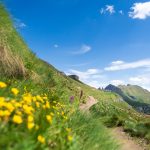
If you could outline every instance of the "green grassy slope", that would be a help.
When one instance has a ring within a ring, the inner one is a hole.
[[[109,92],[100,91],[96,89],[74,80],[66,76],[62,75],[59,71],[49,64],[38,58],[36,56],[27,46],[21,37],[16,31],[10,18],[9,15],[2,5],[0,5],[0,140],[0,149],[31,150],[35,149],[76,150],[76,149],[83,150],[95,150],[99,149],[104,150],[118,150],[118,144],[110,136],[103,123],[108,126],[115,125],[121,125],[123,126],[132,133],[136,133],[136,135],[150,139],[149,124],[150,121],[130,108],[126,103],[119,101],[120,97],[116,94]],[[88,116],[80,112],[78,108],[79,104],[80,91],[83,90],[83,96],[80,102],[85,102],[88,96],[93,96],[100,102],[96,105],[92,107],[94,113]],[[74,96],[74,103],[70,105],[69,100],[70,96]],[[134,128],[136,125],[136,132]]]
[[[123,92],[129,96],[134,98],[138,100],[140,102],[150,103],[150,92],[144,89],[143,88],[136,85],[130,85],[126,86],[124,85],[120,85],[119,87]]]
[[[146,114],[150,114],[150,104],[147,104],[149,103],[139,101],[139,99],[134,95],[133,95],[133,88],[134,90],[135,91],[136,91],[135,88],[134,89],[132,85],[131,91],[127,91],[131,93],[132,93],[132,95],[129,95],[129,93],[126,93],[124,90],[126,87],[127,86],[120,86],[123,88],[124,88],[123,91],[120,87],[119,85],[119,87],[109,84],[111,85],[108,85],[105,89],[116,93],[121,96],[124,101],[128,103],[128,104],[134,108],[139,112],[145,113]],[[138,86],[135,87],[137,87],[140,89],[139,93],[139,95],[142,95],[142,92],[144,90],[141,90],[143,88],[139,88]],[[142,97],[144,100],[144,96],[143,96]],[[144,95],[144,92],[143,94]]]
[[[36,84],[40,86],[44,86],[49,88],[53,88],[53,90],[62,89],[68,93],[68,95],[73,95],[77,96],[80,94],[80,90],[83,89],[84,93],[88,92],[88,95],[95,93],[96,93],[97,97],[101,97],[107,100],[110,96],[110,99],[114,99],[115,100],[117,96],[113,94],[108,94],[102,91],[95,90],[88,86],[81,83],[75,81],[66,76],[63,75],[57,70],[54,67],[38,58],[36,56],[27,46],[20,36],[16,31],[13,26],[13,24],[9,17],[8,13],[4,10],[3,6],[0,6],[0,14],[1,18],[0,25],[0,32],[1,34],[0,39],[0,43],[1,49],[5,49],[6,53],[12,56],[8,58],[10,62],[6,67],[6,60],[2,61],[0,61],[1,65],[1,73],[1,77],[13,77],[16,79],[20,79],[21,77],[25,80],[30,80],[34,82]],[[11,62],[11,59],[15,59],[19,57],[18,63],[19,61],[19,65],[16,65],[16,68],[12,67],[15,66],[15,62],[12,60]],[[24,71],[19,71],[21,72],[18,76],[17,70],[22,70],[22,67]],[[20,69],[20,65],[22,66]],[[11,72],[9,71],[12,70]],[[87,96],[86,94],[84,95]]]
[[[105,101],[109,99],[111,101],[115,101],[119,97],[112,93],[99,91],[86,85],[73,80],[66,76],[62,75],[59,71],[49,64],[38,58],[36,56],[27,46],[15,29],[9,15],[2,5],[0,5],[0,140],[0,149],[14,149],[18,150],[21,149],[25,150],[40,149],[60,149],[64,150],[69,149],[73,150],[80,149],[89,149],[116,150],[118,146],[115,141],[111,139],[105,128],[102,124],[99,119],[84,115],[78,109],[80,93],[83,89],[83,96],[81,101],[86,101],[87,96],[91,95],[100,100],[102,99]],[[74,96],[75,103],[71,104],[69,103],[70,96]],[[95,126],[94,131],[93,126]]]

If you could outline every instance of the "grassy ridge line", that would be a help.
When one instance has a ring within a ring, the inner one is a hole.
[[[126,86],[124,85],[120,85],[119,88],[122,89],[123,92],[129,96],[133,96],[132,97],[137,99],[137,101],[141,102],[150,103],[150,92],[136,85],[130,85]]]
[[[18,57],[23,61],[23,66],[26,70],[26,74],[23,79],[26,80],[30,80],[39,86],[48,87],[54,90],[56,90],[56,92],[63,93],[64,90],[66,94],[67,94],[69,99],[69,95],[73,95],[77,98],[79,98],[81,88],[84,92],[84,95],[83,100],[84,102],[88,95],[92,95],[97,97],[96,98],[104,99],[108,100],[109,99],[116,99],[116,97],[114,94],[106,93],[102,91],[98,91],[92,88],[81,83],[75,81],[67,77],[62,75],[59,71],[49,64],[36,57],[36,56],[27,46],[20,36],[16,31],[11,20],[10,19],[9,15],[2,5],[0,5],[0,15],[1,19],[0,24],[0,33],[2,33],[0,37],[0,46],[5,48],[6,52],[14,54],[11,56],[16,57]],[[4,76],[8,75],[8,72],[13,68],[14,64],[10,63],[9,67],[5,67],[5,61],[1,61],[1,66],[3,66],[4,64],[3,70],[8,70],[6,74],[2,75]],[[16,78],[17,77],[12,74],[12,76]],[[14,72],[17,70],[15,68]],[[6,71],[1,71],[2,73]],[[23,81],[22,79],[21,82]]]

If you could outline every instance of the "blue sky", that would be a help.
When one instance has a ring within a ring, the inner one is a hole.
[[[117,85],[118,84],[127,84],[127,83],[140,85],[150,90],[150,78],[149,80],[150,72],[150,1],[142,0],[119,0],[62,0],[29,0],[31,1],[23,0],[4,0],[5,5],[12,15],[17,29],[21,34],[31,49],[41,58],[47,61],[60,70],[68,74],[77,74],[83,82],[95,87],[103,87],[110,83]]]

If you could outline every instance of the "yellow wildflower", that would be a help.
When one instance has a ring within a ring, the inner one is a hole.
[[[13,122],[17,124],[21,124],[23,122],[22,117],[18,115],[14,115],[13,118]]]
[[[9,116],[12,114],[7,110],[0,110],[0,117]]]
[[[29,115],[28,118],[28,122],[33,122],[34,120],[33,116]]]
[[[69,139],[67,140],[71,142],[73,139],[73,137],[69,135],[68,136],[67,138]]]
[[[4,97],[0,97],[0,102],[4,102],[5,100],[5,98]]]
[[[22,104],[18,102],[17,101],[14,105],[16,108],[21,107],[22,107]]]
[[[30,106],[26,105],[23,105],[24,112],[29,115],[31,115],[34,110],[34,108]]]
[[[37,138],[40,143],[44,144],[45,142],[45,138],[41,135],[40,134]]]
[[[48,108],[50,108],[50,105],[48,101],[46,101],[45,107]]]
[[[40,103],[38,102],[35,103],[37,108],[41,107],[40,106]]]
[[[7,87],[6,83],[0,81],[0,88],[4,88]]]
[[[32,98],[35,103],[36,101],[36,97],[34,95]]]
[[[17,88],[12,88],[11,91],[14,95],[18,95],[19,91]]]
[[[10,103],[6,103],[5,107],[11,112],[15,109],[13,105]]]
[[[31,104],[32,100],[32,95],[30,93],[26,93],[28,94],[23,95],[23,99],[27,104]]]
[[[33,128],[35,124],[32,122],[28,122],[27,126],[29,130]]]
[[[22,115],[22,112],[18,110],[16,112],[17,115]]]
[[[41,96],[39,95],[37,95],[36,98],[37,100],[43,103],[44,102]]]
[[[46,115],[46,118],[49,123],[52,123],[52,117],[50,115]]]

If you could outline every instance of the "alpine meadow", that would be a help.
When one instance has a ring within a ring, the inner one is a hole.
[[[85,63],[89,60],[102,63],[109,61],[110,56],[114,60],[114,54],[108,54],[108,58],[101,52],[102,57],[106,57],[104,61],[96,57],[99,53],[94,53],[94,43],[98,42],[101,45],[95,38],[100,38],[96,35],[99,30],[95,31],[98,22],[96,20],[104,19],[105,24],[99,24],[99,28],[103,28],[102,34],[107,32],[105,25],[115,21],[113,17],[120,15],[125,18],[125,12],[122,10],[115,10],[120,6],[119,4],[115,7],[111,5],[102,5],[103,1],[99,4],[101,8],[98,12],[102,18],[97,19],[92,10],[98,6],[96,0],[91,4],[90,0],[84,1],[86,12],[82,9],[83,3],[78,0],[68,1],[70,0],[46,1],[35,1],[29,2],[22,0],[17,3],[17,1],[3,0],[0,4],[0,150],[96,150],[150,150],[150,92],[148,88],[150,81],[145,79],[150,67],[150,63],[149,59],[144,59],[143,61],[131,62],[132,60],[123,61],[119,60],[111,63],[103,69],[97,69],[92,66],[92,62]],[[140,25],[142,25],[144,19],[150,16],[150,2],[142,2],[140,3],[136,2],[132,7],[131,11],[126,18],[135,19],[142,17]],[[35,50],[33,49],[45,49],[47,44],[46,41],[49,40],[48,44],[55,39],[59,43],[53,42],[50,52]],[[141,9],[149,10],[149,14],[145,12],[139,17],[135,8],[138,4]],[[128,81],[125,77],[123,82],[119,82],[124,75],[128,76],[128,71],[131,69],[140,69],[142,70],[131,71],[131,76]],[[82,44],[77,48],[75,45],[72,49],[71,44],[77,44],[76,37]],[[112,35],[107,39],[112,41],[115,46],[123,41],[116,42],[112,40]],[[70,44],[62,46],[63,45],[60,41],[66,42],[68,39]],[[143,74],[136,77],[133,73],[142,72]],[[89,16],[82,21],[83,17],[88,12]],[[46,40],[47,34],[50,34],[51,38]],[[95,36],[93,44],[90,39]],[[26,19],[27,25],[21,21]],[[119,27],[117,34],[121,35]],[[87,33],[90,37],[82,36]],[[42,24],[37,24],[39,19]],[[103,18],[109,17],[109,21]],[[59,36],[60,42],[55,36]],[[106,48],[112,45],[106,44]],[[120,73],[120,80],[117,79]],[[113,2],[108,0],[108,4]],[[43,16],[45,12],[48,16]],[[17,18],[23,16],[20,20]],[[54,29],[58,30],[57,34]],[[30,2],[31,5],[27,9]],[[149,29],[149,25],[145,28]],[[86,27],[85,21],[88,25]],[[36,39],[40,41],[35,42]],[[98,88],[96,85],[98,81]],[[54,11],[55,8],[58,12]],[[137,28],[140,30],[137,24]],[[142,82],[139,82],[141,78]]]

